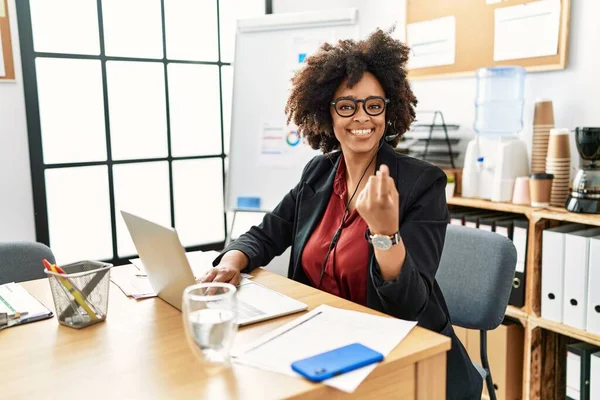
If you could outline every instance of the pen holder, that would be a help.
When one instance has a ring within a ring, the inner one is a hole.
[[[106,320],[108,302],[111,264],[95,261],[82,261],[62,266],[64,274],[45,270],[49,280],[57,317],[60,324],[78,329]]]

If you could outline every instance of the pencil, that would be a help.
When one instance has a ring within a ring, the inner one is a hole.
[[[58,278],[61,283],[69,293],[73,296],[75,300],[87,313],[92,320],[97,320],[99,319],[95,312],[91,309],[89,305],[82,295],[79,290],[72,285],[68,278],[58,277]],[[55,265],[50,263],[45,259],[43,261],[44,266],[49,270],[53,272],[66,275],[65,271],[61,268]]]

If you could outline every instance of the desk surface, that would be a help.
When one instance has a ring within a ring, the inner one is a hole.
[[[340,391],[304,380],[234,364],[233,369],[211,376],[205,374],[192,354],[185,339],[181,313],[160,299],[135,300],[127,297],[111,282],[107,321],[79,330],[59,325],[54,318],[8,329],[0,332],[0,375],[2,381],[1,398],[94,398],[171,398],[287,398],[301,396],[305,398],[336,398],[344,395]],[[450,347],[450,340],[443,336],[416,326],[411,332],[385,359],[358,389],[355,395],[363,394],[373,398],[396,397],[401,393],[413,398],[439,398],[440,393],[436,387],[445,387],[445,353]],[[254,273],[256,281],[308,304],[310,310],[321,304],[379,315],[383,314],[261,269]],[[241,328],[236,337],[236,341],[248,342],[300,315],[295,314]],[[50,309],[54,310],[49,284],[46,279],[21,283],[24,287]]]

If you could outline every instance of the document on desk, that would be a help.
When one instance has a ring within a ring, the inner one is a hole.
[[[10,316],[18,313],[25,314],[17,323],[23,323],[51,317],[53,314],[49,309],[34,297],[24,288],[18,283],[11,282],[6,284],[0,285],[0,313],[6,313]]]
[[[291,369],[292,362],[325,352],[339,347],[358,342],[386,356],[404,339],[416,324],[416,321],[406,321],[393,318],[376,316],[364,313],[336,308],[326,305],[321,305],[310,312],[264,335],[255,342],[243,347],[234,348],[232,352],[234,362],[266,370],[297,377],[302,377]],[[325,380],[324,384],[349,393],[353,392],[378,365],[371,365]]]
[[[142,261],[138,258],[130,260],[136,269],[126,268],[115,268],[111,270],[111,281],[114,283],[128,296],[138,299],[148,298],[156,296],[147,277]],[[220,253],[216,251],[195,251],[193,252],[187,252],[186,256],[195,277],[200,279],[212,266],[212,262]],[[242,279],[251,279],[252,275],[242,273]]]
[[[208,270],[212,268],[212,262],[220,253],[216,251],[195,251],[191,252],[187,252],[186,257],[196,278],[202,277]],[[138,269],[140,275],[145,275],[145,268],[140,258],[130,259],[130,260]],[[246,278],[251,279],[253,275],[242,273],[241,275]]]

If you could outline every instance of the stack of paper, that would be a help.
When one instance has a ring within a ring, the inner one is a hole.
[[[138,258],[130,260],[136,268],[113,268],[111,271],[111,281],[117,285],[127,296],[137,299],[147,298],[156,296],[147,277],[143,262]],[[216,251],[197,251],[185,253],[196,280],[202,278],[208,270],[212,269],[212,261],[220,254]],[[250,278],[253,276],[246,274],[242,274],[242,278]]]
[[[233,354],[235,362],[296,377],[301,377],[290,368],[293,362],[353,343],[360,343],[386,356],[404,339],[416,324],[416,322],[378,316],[321,305],[305,315],[266,334],[250,345],[234,349]],[[370,365],[324,381],[323,383],[349,393],[354,392],[363,380],[375,369],[377,365]]]
[[[4,285],[0,285],[0,313],[6,313],[9,317],[18,314],[24,315],[21,318],[12,320],[8,326],[31,322],[52,317],[53,313],[35,298],[25,289],[19,284],[13,282]]]

